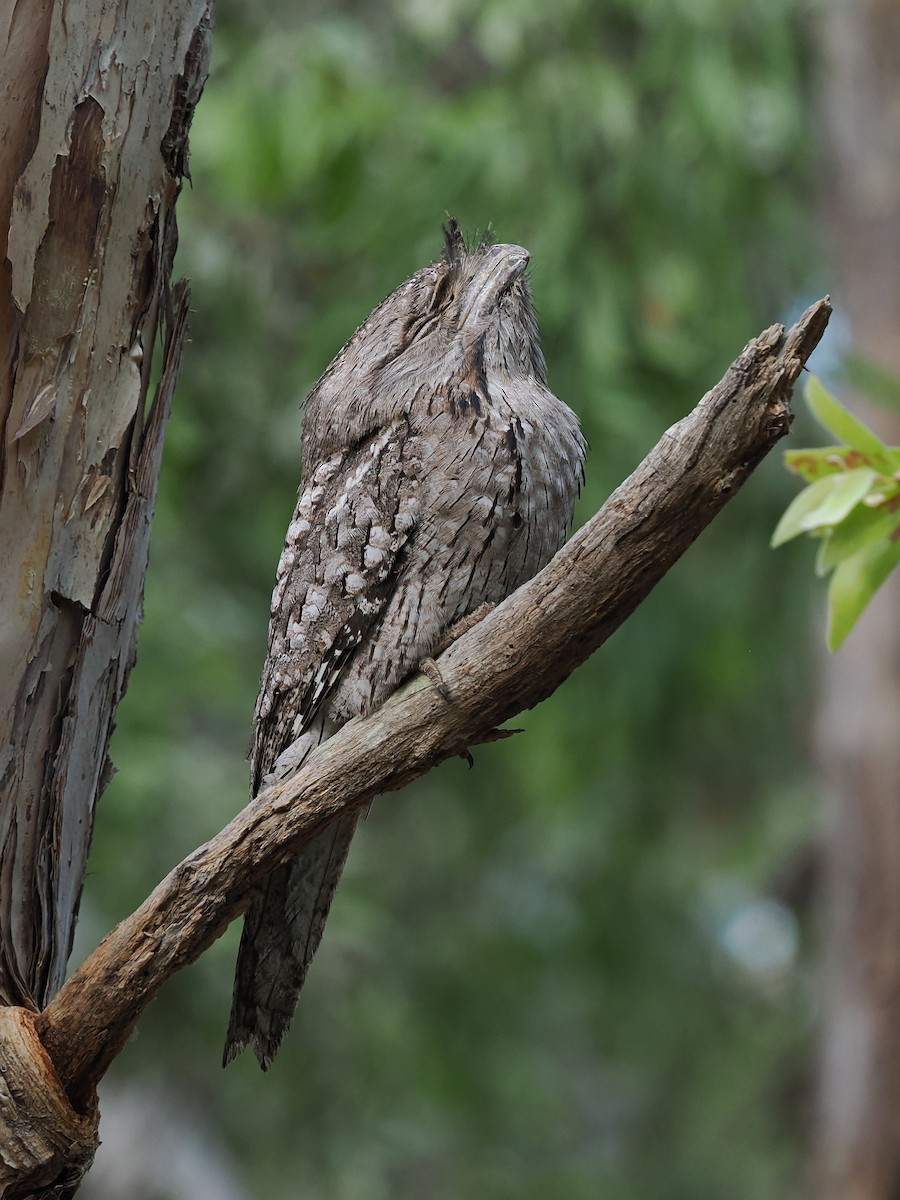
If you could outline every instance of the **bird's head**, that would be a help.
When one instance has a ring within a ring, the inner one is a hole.
[[[415,273],[388,296],[360,326],[328,368],[308,399],[307,424],[331,422],[330,412],[352,413],[349,434],[405,410],[420,389],[442,389],[458,378],[474,374],[488,381],[493,377],[525,377],[546,385],[546,373],[526,272],[530,252],[515,244],[494,244],[486,237],[475,245],[467,245],[457,222],[451,218],[444,227],[444,250],[440,259]],[[341,437],[340,430],[334,429],[328,439]]]
[[[454,345],[468,357],[475,353],[484,357],[487,368],[508,373],[535,374],[544,383],[545,371],[526,271],[531,256],[525,248],[514,244],[493,244],[488,236],[475,245],[467,245],[456,219],[450,219],[444,227],[444,252],[441,259],[421,273],[423,288],[415,290],[414,314],[406,329],[412,340],[434,337],[433,351],[439,353],[442,345]]]

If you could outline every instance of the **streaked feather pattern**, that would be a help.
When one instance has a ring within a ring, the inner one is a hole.
[[[301,489],[278,570],[251,757],[251,792],[297,768],[309,752],[350,718],[378,706],[441,642],[454,624],[486,602],[497,603],[546,564],[565,539],[583,476],[584,443],[574,414],[549,391],[526,278],[527,252],[514,245],[466,246],[454,221],[449,223],[442,260],[413,274],[367,318],[325,372],[309,398],[304,422]],[[241,941],[225,1061],[249,1043],[265,1068],[289,1025],[309,963],[315,952],[358,818],[352,813],[325,830],[296,860],[277,871],[253,894]]]

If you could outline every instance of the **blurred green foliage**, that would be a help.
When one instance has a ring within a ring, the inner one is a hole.
[[[402,794],[378,800],[358,839],[290,1037],[267,1077],[245,1056],[224,1075],[219,1069],[238,928],[163,991],[113,1075],[176,1086],[226,1146],[248,1194],[269,1199],[556,1198],[575,1200],[776,1200],[796,1194],[802,1151],[806,1062],[814,1016],[802,868],[813,836],[814,798],[805,758],[811,665],[806,562],[768,551],[768,534],[791,491],[777,463],[767,463],[625,627],[543,707],[523,717],[524,735],[477,751],[474,771],[454,760]],[[223,1],[210,80],[193,125],[192,183],[180,203],[181,269],[193,279],[192,337],[167,444],[137,664],[112,751],[120,772],[101,804],[80,935],[81,952],[244,803],[250,718],[265,645],[269,592],[298,481],[300,401],[357,323],[410,272],[438,255],[444,213],[527,246],[552,387],[580,413],[591,447],[579,520],[586,518],[762,327],[792,314],[822,281],[814,232],[805,16],[799,0],[478,0],[396,0],[384,5]]]

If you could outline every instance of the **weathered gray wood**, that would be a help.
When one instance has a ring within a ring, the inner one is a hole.
[[[34,1029],[32,1013],[20,1008],[0,1008],[0,1195],[5,1200],[15,1200],[58,1187],[73,1188],[92,1161],[98,1144],[96,1116],[82,1116],[72,1108]]]
[[[185,332],[186,290],[169,285],[176,240],[174,209],[186,160],[186,138],[192,110],[206,76],[212,0],[123,0],[109,5],[77,0],[55,5],[26,1],[7,7],[7,24],[0,27],[0,84],[5,126],[0,149],[0,205],[9,216],[8,266],[0,274],[0,556],[0,1002],[38,1008],[60,987],[70,949],[98,794],[102,788],[114,715],[133,661],[163,437]],[[164,335],[162,381],[148,407],[152,350]]]
[[[448,704],[429,681],[418,675],[368,718],[352,720],[309,757],[298,774],[265,790],[220,833],[176,867],[140,908],[109,935],[36,1020],[37,1029],[71,1097],[80,1105],[90,1103],[93,1089],[162,983],[207,948],[245,906],[252,884],[296,852],[337,814],[405,784],[442,760],[492,736],[494,726],[551,694],[625,619],[740,487],[761,459],[789,429],[791,388],[827,324],[831,306],[824,300],[811,307],[788,334],[777,324],[751,343],[722,380],[687,417],[667,432],[655,449],[543,571],[451,645],[437,662],[453,699]]]

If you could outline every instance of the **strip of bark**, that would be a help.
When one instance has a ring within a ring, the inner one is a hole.
[[[178,865],[135,913],[123,921],[84,963],[35,1022],[37,1031],[76,1107],[90,1106],[96,1085],[163,982],[202,953],[243,909],[252,885],[298,850],[341,812],[406,784],[443,760],[486,738],[497,724],[544,699],[622,623],[738,489],[791,425],[790,398],[794,383],[825,328],[831,309],[827,298],[810,307],[788,334],[777,324],[750,343],[719,384],[703,398],[692,413],[668,431],[647,458],[543,570],[443,653],[437,663],[453,699],[448,704],[429,681],[418,675],[368,718],[352,720],[312,755],[296,775],[265,790],[218,835]]]

